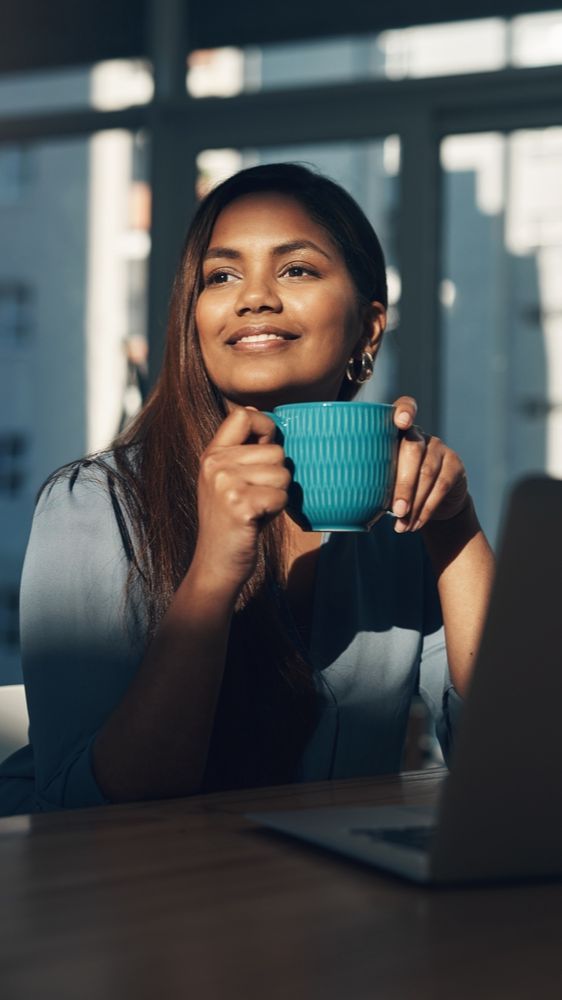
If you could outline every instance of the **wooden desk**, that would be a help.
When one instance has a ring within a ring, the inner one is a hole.
[[[426,890],[263,831],[241,817],[249,809],[338,804],[425,803],[435,799],[443,772],[415,772],[398,778],[353,780],[0,820],[0,995],[3,1000],[161,1000],[231,1000],[316,1000],[479,998],[548,1000],[562,996],[562,882],[518,887]]]

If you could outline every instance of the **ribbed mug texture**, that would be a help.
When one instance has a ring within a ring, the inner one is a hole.
[[[395,474],[398,433],[393,421],[393,407],[385,404],[337,403],[295,404],[277,407],[272,415],[279,428],[293,478],[289,493],[288,511],[304,526],[316,530],[365,531],[390,504]]]

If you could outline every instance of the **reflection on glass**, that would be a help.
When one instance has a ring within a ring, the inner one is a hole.
[[[388,401],[397,395],[396,377],[395,332],[399,322],[401,283],[395,240],[398,205],[398,186],[400,163],[400,144],[398,136],[389,136],[385,140],[287,146],[249,150],[219,149],[201,151],[197,159],[198,172],[197,193],[201,198],[215,185],[240,169],[262,163],[281,162],[298,162],[319,170],[340,184],[353,195],[373,224],[382,244],[386,256],[389,299],[389,308],[386,342],[376,362],[376,375],[362,390],[362,398],[377,401]]]
[[[391,80],[496,71],[512,66],[556,65],[562,63],[562,10],[507,19],[493,17],[410,27],[385,31],[378,34],[317,39],[257,47],[199,50],[190,54],[187,87],[192,96],[233,96],[242,92],[341,83],[370,78]]]
[[[443,251],[441,296],[444,343],[443,395],[444,436],[463,455],[486,529],[495,536],[505,488],[522,474],[536,470],[562,477],[562,289],[559,278],[562,267],[562,128],[513,132],[509,137],[493,134],[448,137],[442,144],[442,165],[445,173]]]

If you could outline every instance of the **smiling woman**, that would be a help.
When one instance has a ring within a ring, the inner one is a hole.
[[[201,205],[190,228],[173,289],[164,364],[158,381],[142,412],[108,450],[55,473],[41,491],[22,578],[22,650],[33,743],[8,759],[0,770],[0,803],[4,812],[79,806],[265,784],[387,772],[399,769],[411,697],[419,690],[433,713],[445,753],[449,752],[461,696],[467,688],[490,589],[492,557],[477,521],[460,459],[445,444],[414,427],[416,403],[406,396],[396,402],[394,421],[402,431],[391,517],[382,517],[368,534],[306,533],[285,514],[291,475],[272,420],[263,411],[281,403],[351,399],[371,370],[385,330],[387,301],[384,259],[376,234],[352,198],[337,184],[298,165],[280,164],[243,170],[210,193]]]

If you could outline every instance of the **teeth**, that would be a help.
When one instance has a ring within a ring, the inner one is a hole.
[[[270,340],[284,339],[282,336],[271,333],[264,333],[262,334],[248,335],[241,338],[238,342],[258,342]]]

